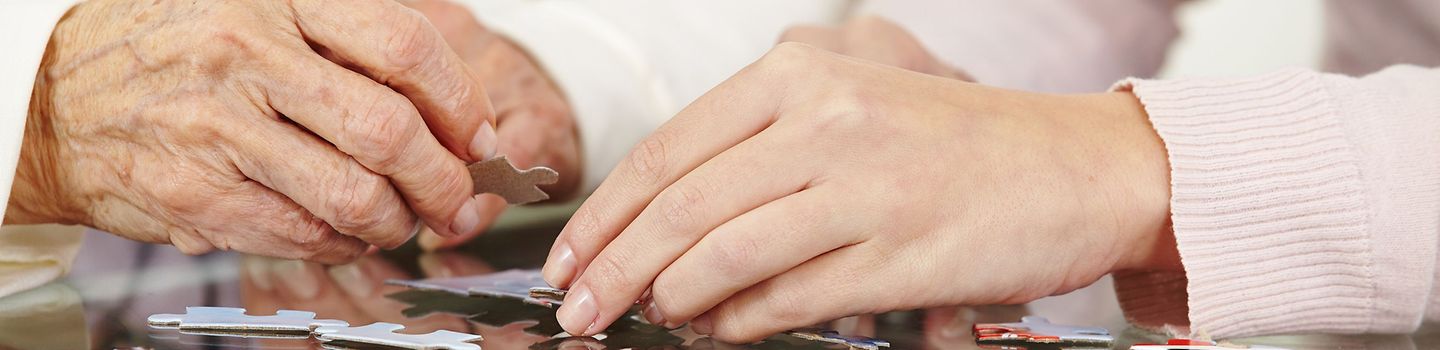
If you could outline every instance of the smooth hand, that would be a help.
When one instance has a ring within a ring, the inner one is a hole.
[[[337,263],[351,260],[372,245],[390,249],[408,240],[420,220],[445,235],[472,234],[483,228],[465,163],[482,160],[496,153],[493,113],[480,80],[448,46],[437,30],[415,11],[388,0],[372,0],[337,3],[317,0],[217,2],[144,2],[100,0],[78,4],[57,26],[38,78],[14,197],[5,218],[8,223],[64,222],[84,224],[142,241],[172,243],[187,254],[229,249],[269,256]]]
[[[406,3],[426,16],[442,34],[453,49],[481,78],[495,108],[498,134],[498,152],[522,169],[537,166],[550,167],[560,173],[560,182],[542,187],[553,199],[562,200],[574,196],[582,176],[580,145],[573,113],[564,96],[539,65],[516,44],[481,25],[469,9],[446,0],[414,0]],[[446,238],[426,229],[420,236],[418,245],[427,250],[449,248],[462,244],[479,235],[483,230]],[[488,227],[509,205],[496,195],[482,195],[477,204],[483,226]]]
[[[850,315],[943,305],[1018,303],[1083,287],[1114,269],[1154,267],[1163,243],[1168,211],[1168,170],[1162,145],[1135,98],[1127,93],[1063,96],[1008,91],[898,69],[791,43],[783,44],[697,100],[637,146],[578,211],[555,242],[543,271],[548,283],[571,290],[556,317],[569,333],[599,333],[650,289],[645,318],[670,327],[689,322],[695,330],[732,342],[754,341],[776,332]]]

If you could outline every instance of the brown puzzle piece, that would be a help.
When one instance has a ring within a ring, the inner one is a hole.
[[[524,204],[544,200],[550,198],[547,194],[536,186],[540,185],[555,184],[560,177],[555,170],[545,167],[537,167],[525,170],[518,170],[504,155],[469,165],[468,169],[474,182],[475,193],[493,193],[505,198],[509,204]]]

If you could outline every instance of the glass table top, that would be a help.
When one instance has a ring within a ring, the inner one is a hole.
[[[817,349],[834,347],[779,335],[755,344],[739,345],[719,343],[685,329],[665,330],[639,322],[617,322],[601,339],[562,337],[552,309],[507,299],[468,298],[441,292],[420,291],[383,283],[388,279],[412,279],[465,276],[540,266],[565,218],[553,216],[546,220],[511,220],[458,250],[424,254],[412,246],[368,256],[353,264],[335,267],[227,253],[188,257],[169,247],[132,242],[97,231],[88,232],[73,271],[61,281],[0,299],[0,349],[320,349],[320,343],[310,339],[266,339],[184,334],[177,331],[152,329],[144,322],[151,313],[183,313],[186,306],[230,306],[247,308],[252,315],[268,315],[279,309],[313,311],[321,318],[342,319],[355,326],[382,321],[406,325],[405,333],[422,333],[443,329],[483,335],[483,349]],[[1107,277],[1089,288],[1023,305],[939,308],[850,317],[818,325],[848,335],[868,336],[889,341],[892,349],[979,349],[970,330],[975,322],[1015,322],[1025,315],[1045,316],[1055,323],[1104,327],[1117,336],[1116,349],[1126,349],[1130,344],[1163,341],[1165,336],[1128,327],[1120,311]],[[1235,342],[1299,349],[1440,349],[1440,329],[1428,324],[1415,334],[1351,336],[1319,335],[1242,339]]]

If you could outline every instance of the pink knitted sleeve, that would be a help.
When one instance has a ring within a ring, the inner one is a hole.
[[[1117,293],[1129,319],[1141,326],[1189,322],[1191,332],[1220,338],[1285,333],[1405,333],[1413,331],[1425,317],[1437,318],[1437,238],[1440,234],[1440,70],[1400,65],[1360,79],[1296,69],[1241,79],[1124,80],[1116,88],[1135,92],[1166,146],[1172,171],[1172,222],[1185,274],[1123,273],[1116,276]]]

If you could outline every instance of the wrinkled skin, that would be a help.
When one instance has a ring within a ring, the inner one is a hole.
[[[172,244],[189,254],[219,249],[332,263],[351,261],[371,245],[389,249],[404,242],[418,229],[417,219],[444,235],[475,234],[483,228],[465,164],[492,156],[497,152],[492,110],[480,81],[421,14],[389,0],[348,1],[340,12],[334,3],[314,0],[219,2],[141,2],[101,0],[78,4],[57,26],[37,78],[15,190],[5,217],[6,223],[58,222],[87,225],[140,241]]]
[[[559,183],[541,187],[556,201],[575,196],[582,176],[580,145],[573,113],[563,95],[534,59],[513,42],[489,30],[479,23],[470,10],[452,2],[441,0],[417,0],[405,2],[430,20],[454,50],[480,77],[495,108],[499,143],[498,154],[504,154],[518,167],[548,166],[561,174]],[[420,234],[419,245],[426,250],[451,248],[471,240],[483,231],[444,237],[427,229]],[[477,202],[483,226],[489,227],[508,206],[503,199],[493,195],[482,195]]]
[[[940,306],[1020,303],[1080,288],[1115,270],[1179,268],[1172,237],[1168,237],[1168,167],[1163,146],[1134,96],[1124,92],[1083,95],[1051,95],[996,89],[843,56],[802,44],[784,43],[712,90],[641,142],[582,206],[556,240],[543,271],[548,283],[570,290],[556,317],[568,332],[593,335],[609,325],[649,288],[652,297],[644,312],[650,321],[673,327],[689,322],[693,330],[728,342],[750,342],[784,330],[851,315]]]

